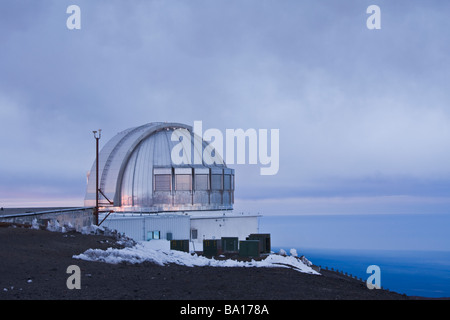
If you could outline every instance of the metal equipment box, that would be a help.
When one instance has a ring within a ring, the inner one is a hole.
[[[206,239],[204,240],[203,241],[203,255],[209,257],[218,256],[220,253],[221,255],[221,240],[215,239]]]
[[[239,256],[244,257],[259,257],[259,251],[260,241],[258,240],[246,240],[242,241],[239,241]]]
[[[222,248],[222,252],[225,253],[238,253],[239,247],[239,238],[237,237],[223,237],[221,238]]]
[[[271,251],[271,245],[270,234],[251,234],[245,239],[248,240],[258,240],[260,243],[259,253],[270,253]]]
[[[185,252],[189,252],[189,240],[170,240],[170,249],[173,250],[181,251]]]

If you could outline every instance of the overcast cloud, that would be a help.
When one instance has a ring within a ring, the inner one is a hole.
[[[276,176],[259,176],[259,166],[236,166],[236,208],[255,211],[254,203],[261,199],[267,201],[270,215],[283,205],[282,210],[293,214],[302,203],[302,212],[354,212],[373,211],[373,205],[384,211],[410,210],[447,212],[450,171],[450,92],[447,78],[450,73],[448,3],[443,1],[287,1],[250,0],[244,1],[203,0],[193,1],[2,1],[0,7],[0,206],[25,206],[40,203],[51,205],[83,205],[86,175],[94,159],[95,148],[92,130],[103,128],[102,145],[119,131],[153,121],[181,122],[192,125],[195,120],[203,120],[203,128],[280,129],[280,169]],[[382,13],[382,30],[366,29],[366,8],[373,3],[379,5]],[[81,8],[81,30],[68,30],[66,8],[75,3]]]

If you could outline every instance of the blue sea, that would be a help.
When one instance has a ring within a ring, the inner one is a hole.
[[[288,254],[291,249],[295,249],[299,255],[305,255],[311,262],[324,268],[339,270],[365,280],[371,275],[366,272],[369,265],[376,265],[380,267],[380,278],[382,287],[399,293],[411,296],[434,297],[450,297],[450,215],[416,215],[365,215],[273,216],[267,216],[260,219],[259,232],[271,234],[272,251],[277,252],[283,248]]]

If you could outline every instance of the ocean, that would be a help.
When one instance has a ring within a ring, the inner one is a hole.
[[[271,234],[272,251],[277,252],[282,249],[289,253],[290,249],[295,249],[299,256],[303,255],[316,265],[336,269],[365,280],[372,274],[366,272],[369,265],[376,265],[380,267],[380,278],[382,287],[406,295],[438,298],[443,297],[450,297],[450,233],[448,232],[450,224],[450,217],[446,215],[344,215],[340,216],[332,215],[322,216],[264,216],[260,219],[259,232]],[[376,232],[372,232],[368,226],[377,226]]]

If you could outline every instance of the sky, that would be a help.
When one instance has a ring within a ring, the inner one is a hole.
[[[189,125],[202,120],[203,129],[279,129],[279,172],[275,175],[261,176],[260,165],[232,165],[236,172],[235,209],[268,215],[391,214],[450,214],[450,92],[447,78],[450,73],[449,3],[439,0],[348,0],[344,1],[282,0],[197,0],[123,1],[113,0],[27,1],[20,0],[0,2],[0,207],[83,206],[87,175],[95,158],[95,142],[92,131],[102,128],[101,146],[121,130],[156,121],[181,122]],[[367,29],[367,6],[378,5],[381,11],[381,30]],[[67,7],[74,4],[80,7],[81,29],[67,29]]]

